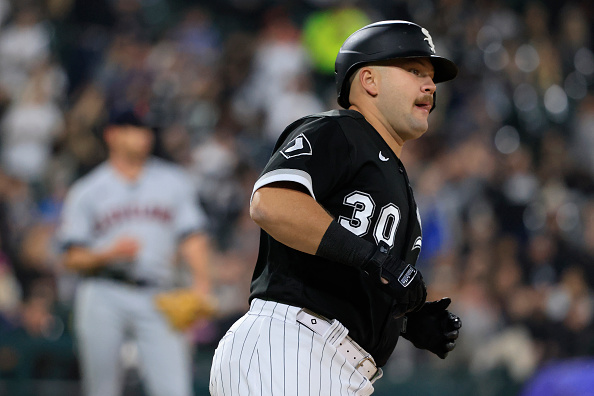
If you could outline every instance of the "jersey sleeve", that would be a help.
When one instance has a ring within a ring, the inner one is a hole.
[[[351,147],[342,130],[336,121],[328,117],[308,121],[293,130],[284,132],[277,143],[277,148],[255,184],[253,192],[262,187],[274,182],[285,181],[298,183],[305,187],[313,198],[320,201],[330,194],[334,189],[348,178],[351,161]]]
[[[70,190],[64,202],[59,227],[57,231],[57,239],[60,249],[65,250],[74,245],[89,246],[92,240],[93,225],[92,222],[92,208],[89,200],[85,198],[87,195],[81,185],[74,185]]]

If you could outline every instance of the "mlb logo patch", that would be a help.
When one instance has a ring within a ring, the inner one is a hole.
[[[310,143],[304,134],[300,134],[292,140],[281,150],[281,154],[287,159],[294,157],[305,155],[312,155],[312,148]]]

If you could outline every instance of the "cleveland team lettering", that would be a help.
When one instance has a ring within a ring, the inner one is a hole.
[[[169,208],[163,207],[157,205],[151,206],[129,205],[130,206],[120,207],[115,209],[105,214],[95,221],[93,228],[94,233],[105,233],[108,229],[124,222],[143,220],[147,220],[156,221],[167,224],[171,223],[173,219],[173,214]]]

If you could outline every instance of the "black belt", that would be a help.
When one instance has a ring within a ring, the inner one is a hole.
[[[106,270],[100,270],[89,275],[88,277],[92,278],[96,278],[107,279],[115,281],[129,285],[139,287],[154,287],[158,286],[158,283],[154,281],[146,279],[133,278],[128,274],[120,271]]]

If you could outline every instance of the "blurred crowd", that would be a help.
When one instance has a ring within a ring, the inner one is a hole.
[[[436,368],[463,367],[477,375],[502,366],[517,383],[527,380],[540,366],[557,359],[594,355],[594,5],[591,1],[451,0],[398,1],[294,0],[221,0],[214,2],[171,0],[0,0],[0,339],[26,339],[27,352],[48,351],[70,333],[69,310],[77,279],[62,268],[54,239],[62,201],[70,184],[106,158],[100,133],[109,109],[133,109],[146,118],[158,135],[155,154],[184,166],[192,175],[210,219],[215,252],[212,262],[214,288],[221,307],[216,321],[198,324],[192,334],[197,345],[213,346],[227,325],[246,310],[250,276],[257,257],[259,230],[247,213],[252,187],[278,135],[292,121],[306,114],[337,108],[332,65],[339,46],[349,33],[368,23],[383,19],[411,19],[430,30],[438,53],[451,58],[461,67],[457,80],[440,86],[428,133],[418,141],[407,143],[402,158],[413,183],[423,225],[423,248],[418,264],[428,284],[429,298],[452,297],[452,308],[464,321],[458,348],[443,362],[402,343],[386,369],[392,378],[403,377],[425,363]],[[20,363],[18,352],[0,344],[0,377],[13,375]],[[34,363],[36,372],[56,371],[55,359]]]

